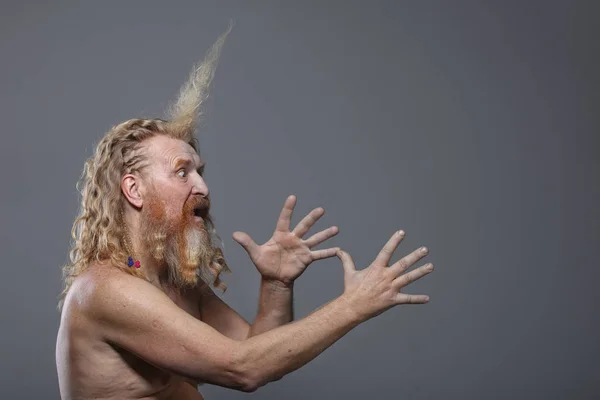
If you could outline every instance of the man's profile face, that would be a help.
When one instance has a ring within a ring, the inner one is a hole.
[[[195,197],[209,197],[209,190],[202,176],[204,168],[204,164],[192,146],[180,140],[159,135],[149,139],[146,148],[146,155],[149,165],[145,174],[151,185],[148,189],[146,196],[156,196],[156,200],[162,200],[166,206],[166,217],[170,219],[181,215],[186,202]],[[201,221],[200,217],[195,220]]]
[[[211,262],[215,251],[206,225],[210,205],[208,188],[202,176],[204,166],[195,150],[188,144],[182,141],[164,136],[155,136],[146,143],[146,154],[148,165],[144,174],[143,203],[141,213],[141,225],[144,232],[142,237],[148,250],[153,252],[155,258],[167,263],[170,280],[177,286],[187,286],[195,284],[197,280],[196,269]]]

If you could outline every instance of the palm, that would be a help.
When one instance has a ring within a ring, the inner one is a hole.
[[[314,224],[325,213],[321,207],[312,211],[298,224],[294,230],[290,232],[290,221],[296,200],[295,196],[288,196],[280,215],[275,232],[267,242],[260,246],[256,245],[252,239],[247,234],[240,232],[234,233],[234,239],[244,247],[263,278],[281,281],[289,284],[299,277],[310,264],[316,260],[335,256],[338,247],[322,250],[310,250],[314,247],[338,233],[338,229],[334,226],[318,233],[305,240],[302,238]]]
[[[263,276],[265,277],[287,282],[295,280],[313,260],[310,249],[303,242],[301,238],[299,238],[292,233],[275,232],[272,238],[266,243],[259,247],[259,251],[257,257],[253,261]]]

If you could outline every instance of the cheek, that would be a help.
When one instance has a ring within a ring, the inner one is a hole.
[[[166,204],[167,206],[166,213],[169,218],[177,218],[181,216],[184,204],[180,198],[168,197],[169,198],[165,198]]]
[[[155,186],[157,193],[160,197],[165,203],[167,208],[171,211],[182,207],[187,197],[187,188],[180,184],[179,185],[171,184],[168,182],[164,182],[163,184]]]
[[[154,217],[160,219],[164,218],[169,219],[178,218],[181,214],[181,208],[183,207],[183,203],[180,198],[173,196],[173,192],[166,196],[167,191],[161,191],[159,195],[152,199],[152,206],[154,206],[150,208]]]
[[[174,197],[176,196],[171,196],[168,201],[169,212],[168,212],[171,217],[176,218],[180,218],[185,211],[185,205],[186,197],[182,196]]]

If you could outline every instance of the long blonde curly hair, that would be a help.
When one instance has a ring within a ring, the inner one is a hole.
[[[127,264],[128,255],[126,239],[126,228],[122,217],[126,200],[121,190],[121,179],[125,174],[140,173],[147,164],[146,156],[142,148],[142,142],[156,135],[163,135],[184,141],[190,145],[198,152],[198,142],[194,135],[199,118],[202,113],[201,106],[208,96],[208,89],[213,78],[222,46],[232,27],[231,22],[229,28],[218,39],[207,53],[205,59],[194,67],[188,80],[182,87],[176,101],[168,108],[166,120],[160,119],[130,119],[111,128],[99,142],[93,154],[85,163],[82,174],[77,184],[77,188],[82,197],[79,213],[72,227],[72,247],[69,254],[70,262],[62,267],[64,284],[64,288],[59,297],[58,309],[61,310],[65,297],[75,278],[87,269],[91,263],[109,260],[112,265],[132,275],[145,279],[143,273],[136,268],[130,268]],[[211,279],[213,287],[226,291],[226,285],[220,279],[220,272],[230,272],[221,254],[205,271],[200,271],[204,280]],[[220,241],[212,220],[207,217],[207,223],[212,235]]]

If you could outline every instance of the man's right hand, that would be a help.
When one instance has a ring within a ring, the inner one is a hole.
[[[345,287],[343,295],[353,311],[357,313],[359,320],[364,321],[376,316],[394,306],[401,304],[423,304],[429,302],[429,297],[425,295],[416,295],[400,293],[402,288],[433,271],[433,264],[429,263],[407,273],[403,274],[413,264],[428,254],[427,248],[423,247],[414,251],[388,267],[391,258],[395,250],[406,234],[402,230],[394,233],[370,266],[362,270],[357,270],[351,256],[346,252],[340,250],[336,254],[342,262],[344,270],[344,283]]]

